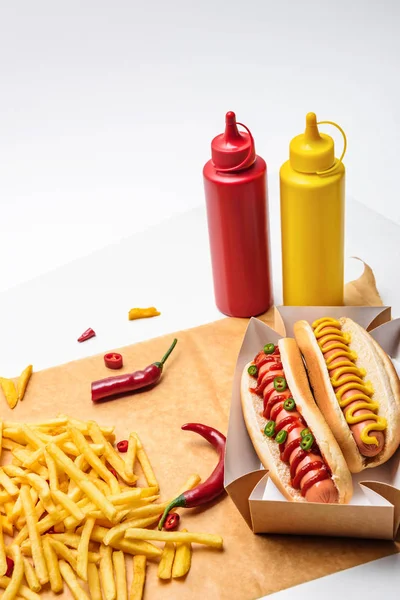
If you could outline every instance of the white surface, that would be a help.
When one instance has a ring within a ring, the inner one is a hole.
[[[349,195],[400,223],[398,171],[400,85],[397,71],[400,46],[398,31],[400,3],[393,1],[338,0],[334,3],[320,0],[254,0],[248,4],[237,0],[205,0],[196,3],[179,0],[144,2],[95,0],[59,2],[44,0],[2,1],[0,11],[0,49],[1,81],[0,108],[0,223],[1,289],[5,289],[150,226],[175,213],[192,208],[203,201],[202,166],[208,158],[211,138],[222,130],[225,112],[232,109],[254,132],[257,150],[269,165],[271,185],[288,153],[289,140],[303,130],[306,111],[314,110],[320,119],[336,120],[348,133],[347,188]]]
[[[325,600],[338,600],[338,598],[381,598],[387,600],[397,600],[399,596],[400,580],[400,554],[391,556],[367,563],[357,567],[325,577],[267,596],[268,600],[315,600],[321,598]]]
[[[0,294],[0,362],[3,376],[17,375],[30,361],[37,370],[167,333],[209,322],[222,317],[214,305],[205,210],[199,207],[87,256]],[[399,227],[354,201],[349,201],[347,209],[347,256],[359,256],[371,264],[377,274],[378,286],[384,302],[392,305],[394,317],[400,315],[400,282],[388,266],[388,255],[392,264],[399,264]],[[275,304],[281,303],[281,289],[279,216],[274,207],[271,213],[271,240],[275,297]],[[149,306],[155,305],[163,313],[159,317],[129,322],[127,312],[134,306]],[[349,258],[346,263],[346,280],[359,276],[362,270],[362,264]],[[97,332],[97,337],[81,344],[76,343],[77,337],[89,326]],[[377,232],[379,243],[371,244],[371,231]]]
[[[208,241],[204,207],[199,207],[150,229],[0,294],[0,326],[1,336],[0,353],[1,375],[10,376],[18,373],[31,361],[36,370],[177,330],[202,324],[222,317],[214,306],[210,265],[208,258]],[[400,282],[389,266],[399,264],[399,240],[400,227],[350,199],[347,206],[347,256],[360,255],[374,267],[384,302],[392,304],[394,315],[400,315]],[[397,557],[370,563],[359,576],[357,569],[347,571],[283,592],[281,598],[337,598],[336,590],[343,590],[347,597],[360,593],[361,585],[370,592],[373,586],[384,592],[385,600],[397,599],[400,576]],[[275,204],[271,212],[272,247],[274,259],[274,285],[276,302],[280,302],[279,223]],[[151,319],[129,322],[127,316],[128,309],[134,305],[153,305],[161,310],[162,316]],[[97,337],[82,344],[76,343],[76,337],[90,325],[97,331]],[[359,276],[362,264],[349,259],[346,264],[347,278]]]

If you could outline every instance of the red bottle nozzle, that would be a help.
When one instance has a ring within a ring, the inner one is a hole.
[[[237,141],[241,139],[241,135],[237,127],[236,119],[236,115],[232,110],[226,113],[225,120],[226,124],[224,136],[226,143],[232,142],[236,146],[238,142]]]
[[[212,151],[212,160],[216,169],[221,172],[232,172],[247,168],[253,164],[256,157],[253,137],[246,126],[236,121],[236,114],[232,111],[226,112],[225,123],[225,132],[219,135],[214,138],[211,145]],[[247,132],[239,132],[237,125],[239,124],[245,128]]]

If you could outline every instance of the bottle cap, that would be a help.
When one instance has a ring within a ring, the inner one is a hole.
[[[226,123],[225,132],[217,136],[213,139],[211,144],[212,156],[212,161],[216,170],[222,172],[233,172],[248,168],[255,162],[256,158],[254,140],[248,128],[241,123],[236,123],[236,116],[234,112],[230,111],[226,113]],[[246,132],[239,132],[237,125],[240,125],[246,129]]]
[[[334,141],[329,135],[319,132],[315,113],[310,112],[306,116],[306,125],[305,132],[293,138],[290,144],[290,162],[293,169],[300,172],[307,173],[318,173],[330,170],[335,164]]]

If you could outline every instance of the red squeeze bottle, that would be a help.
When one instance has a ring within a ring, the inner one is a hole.
[[[203,170],[210,244],[216,305],[221,312],[229,316],[238,317],[248,317],[260,314],[268,310],[273,303],[272,292],[269,243],[267,208],[267,183],[266,179],[267,167],[265,161],[255,153],[254,140],[247,126],[236,122],[235,113],[231,111],[226,114],[226,131],[214,138],[211,143],[212,159],[207,162]],[[239,131],[237,125],[244,127],[246,132]]]

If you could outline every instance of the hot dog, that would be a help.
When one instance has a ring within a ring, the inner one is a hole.
[[[400,384],[398,376],[389,357],[368,333],[359,325],[348,318],[333,319],[326,317],[316,321],[311,325],[305,321],[299,321],[294,326],[295,338],[305,359],[311,385],[317,403],[341,448],[351,472],[356,473],[364,469],[377,466],[385,462],[394,454],[400,443]]]
[[[272,344],[267,344],[251,363],[247,364],[243,371],[241,383],[241,396],[243,413],[247,428],[258,456],[277,487],[289,500],[327,503],[348,503],[352,494],[352,482],[351,475],[338,445],[315,403],[308,383],[307,376],[298,346],[293,339],[285,338],[280,340],[277,347]]]

